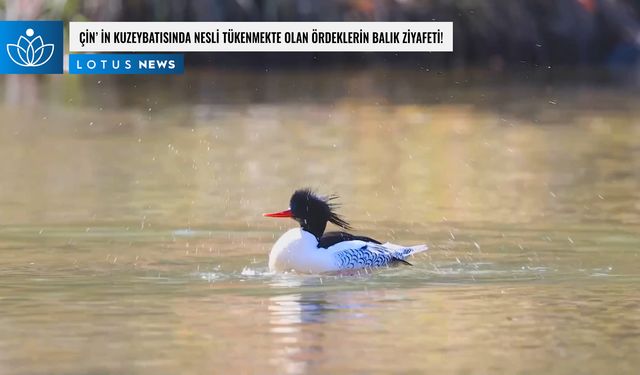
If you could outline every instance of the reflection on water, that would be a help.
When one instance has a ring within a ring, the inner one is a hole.
[[[289,374],[314,373],[322,373],[327,360],[335,356],[335,352],[344,350],[342,344],[336,342],[334,335],[350,335],[358,331],[353,327],[365,324],[369,329],[374,328],[376,322],[362,320],[366,317],[365,311],[371,307],[361,302],[362,292],[317,290],[325,283],[321,277],[283,276],[274,280],[271,284],[274,288],[295,288],[302,291],[298,293],[275,295],[269,298],[270,330],[274,353],[269,361],[283,372]],[[351,325],[342,332],[327,332],[326,327],[334,323]],[[383,298],[384,293],[379,291],[366,292],[368,301]]]
[[[321,324],[325,322],[327,311],[326,292],[311,292],[313,293],[283,295],[270,297],[269,302],[270,321],[271,327],[270,331],[274,338],[273,342],[276,349],[271,362],[285,373],[292,374],[305,373],[313,364],[324,350],[322,332],[308,327],[312,324]]]
[[[549,76],[512,81],[457,74],[322,71],[311,76],[300,73],[197,72],[181,77],[2,77],[0,116],[0,251],[3,257],[0,279],[3,312],[0,316],[0,372],[8,374],[165,373],[369,373],[378,372],[466,374],[471,373],[538,373],[573,374],[588,368],[591,373],[633,373],[640,363],[635,353],[640,346],[639,295],[640,154],[637,92],[603,84],[550,84]],[[341,194],[341,212],[364,234],[401,243],[428,243],[431,249],[413,260],[414,265],[349,276],[304,277],[268,274],[266,264],[271,243],[294,222],[262,220],[261,213],[285,205],[293,189],[304,185]]]

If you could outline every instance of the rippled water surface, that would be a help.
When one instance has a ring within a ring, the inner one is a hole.
[[[552,85],[521,77],[519,84],[423,72],[387,76],[380,72],[246,73],[232,72],[195,73],[179,78],[59,77],[44,79],[9,77],[0,78],[0,255],[0,372],[4,374],[94,374],[309,373],[560,374],[635,373],[640,365],[640,128],[637,92],[601,83]],[[341,195],[341,211],[362,234],[403,244],[427,243],[431,250],[412,259],[414,266],[379,270],[352,276],[271,275],[267,271],[267,255],[275,239],[295,222],[261,218],[261,212],[285,209],[291,192],[302,185]]]

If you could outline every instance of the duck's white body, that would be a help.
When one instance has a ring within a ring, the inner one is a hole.
[[[320,273],[344,270],[370,268],[384,266],[403,260],[409,256],[428,249],[426,245],[421,245],[409,247],[396,245],[390,243],[380,244],[359,240],[351,240],[339,242],[327,248],[318,248],[318,241],[315,236],[301,228],[296,228],[288,231],[281,236],[274,245],[269,256],[269,267],[272,272],[287,272],[292,271],[304,273]]]

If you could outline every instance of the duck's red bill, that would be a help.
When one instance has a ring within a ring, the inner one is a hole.
[[[264,217],[281,218],[290,218],[292,217],[292,213],[290,209],[279,212],[269,213],[264,213],[263,215]]]

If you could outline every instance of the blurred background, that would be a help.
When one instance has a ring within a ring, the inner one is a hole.
[[[640,365],[640,294],[640,181],[639,2],[619,0],[494,1],[404,0],[267,1],[0,0],[0,18],[111,21],[454,21],[454,53],[189,53],[184,76],[0,75],[0,304],[0,374],[198,374],[209,372],[302,374],[321,373],[555,374],[598,373],[633,374]],[[383,270],[354,277],[275,275],[267,273],[267,257],[272,244],[294,222],[263,219],[260,213],[285,209],[293,189],[305,186],[340,195],[340,210],[361,234],[408,245],[426,242],[431,251],[412,260],[414,267]]]

